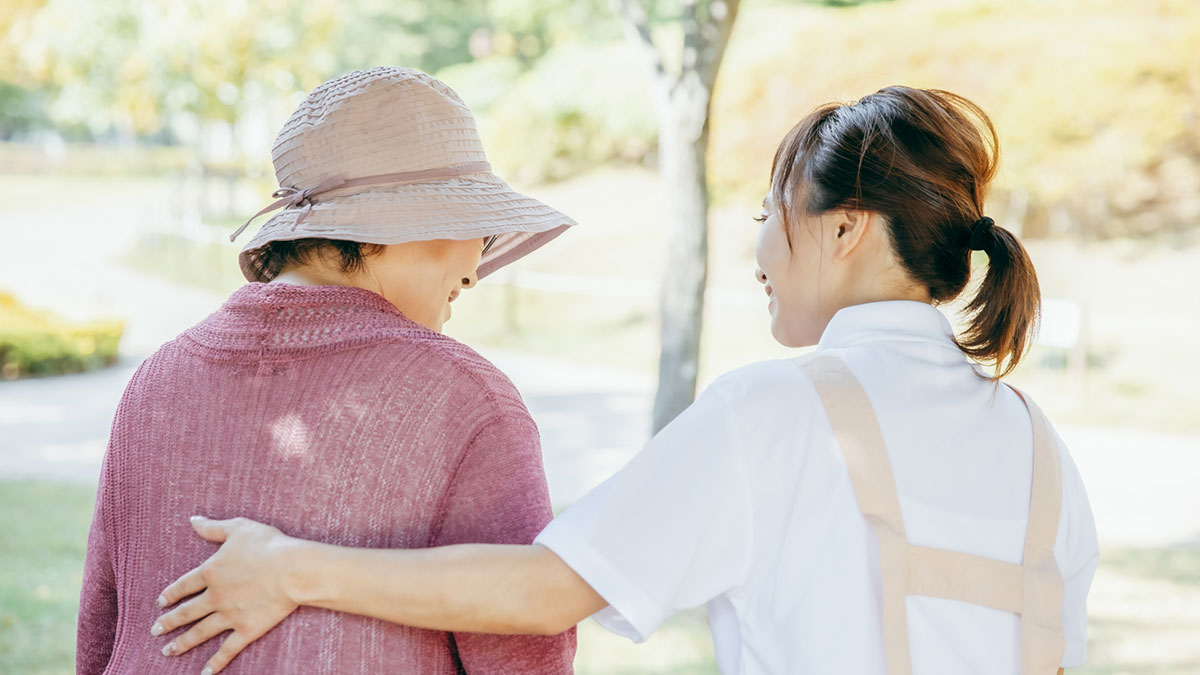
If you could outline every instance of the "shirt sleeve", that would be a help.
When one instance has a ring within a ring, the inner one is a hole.
[[[109,451],[104,460],[87,547],[83,575],[77,629],[77,674],[82,675],[101,674],[108,665],[114,646],[118,615],[117,591],[114,568],[114,530],[110,521],[113,492],[111,488],[113,469],[111,441]]]
[[[535,540],[555,552],[610,605],[593,616],[604,628],[639,642],[649,637],[670,614],[707,602],[742,585],[750,568],[752,535],[750,488],[729,400],[718,389],[717,383],[650,441],[630,463],[559,516]]]
[[[1066,523],[1065,552],[1061,567],[1064,583],[1064,594],[1062,620],[1065,639],[1065,651],[1060,665],[1065,668],[1079,667],[1086,661],[1087,647],[1087,598],[1099,560],[1099,547],[1095,521],[1083,483],[1076,466],[1066,451],[1061,453],[1064,478],[1063,498]]]
[[[528,544],[552,516],[537,427],[526,411],[513,408],[482,426],[472,440],[457,469],[444,502],[441,522],[433,541],[434,546],[469,543]],[[462,665],[467,673],[510,673],[551,674],[572,673],[576,642],[575,628],[554,636],[511,636],[458,632],[453,637]]]

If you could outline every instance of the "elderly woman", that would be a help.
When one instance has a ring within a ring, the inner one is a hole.
[[[283,207],[248,244],[238,259],[250,283],[235,292],[222,308],[148,358],[132,379],[118,409],[102,474],[88,547],[79,618],[78,673],[199,673],[205,660],[199,652],[168,659],[148,634],[159,612],[153,601],[160,588],[216,551],[216,546],[196,539],[186,521],[194,513],[248,516],[330,544],[375,548],[417,548],[469,542],[527,544],[552,519],[536,428],[511,381],[473,350],[439,333],[456,297],[487,274],[541,246],[574,222],[536,200],[517,194],[489,171],[470,111],[448,86],[420,72],[399,68],[379,68],[344,75],[317,88],[287,121],[273,148],[281,199],[259,213]],[[570,673],[575,644],[573,630],[552,636],[503,636],[426,630],[320,609],[303,609],[249,647],[229,672],[410,673]]]

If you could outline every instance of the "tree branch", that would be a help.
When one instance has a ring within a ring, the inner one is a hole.
[[[611,0],[611,4],[617,15],[623,19],[622,24],[629,42],[641,53],[650,69],[651,77],[658,85],[670,87],[675,79],[665,68],[661,53],[651,35],[647,14],[638,0]]]
[[[709,0],[707,19],[701,28],[699,56],[696,67],[702,81],[708,89],[712,88],[737,16],[740,0]]]
[[[695,70],[700,62],[702,52],[704,48],[704,39],[702,33],[703,28],[699,14],[699,0],[683,0],[681,13],[679,21],[683,29],[683,49],[680,61],[681,67],[681,75],[689,71]]]

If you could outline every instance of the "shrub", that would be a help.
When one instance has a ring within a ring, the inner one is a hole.
[[[83,323],[70,323],[46,313],[32,310],[22,305],[11,295],[0,293],[0,375],[9,380],[25,376],[49,375],[93,370],[112,363],[117,359],[118,345],[124,329],[123,322],[112,320],[100,320]]]

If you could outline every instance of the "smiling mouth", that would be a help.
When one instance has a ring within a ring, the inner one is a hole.
[[[452,302],[459,296],[461,291],[458,289],[454,289],[450,294],[448,298],[448,302]]]

